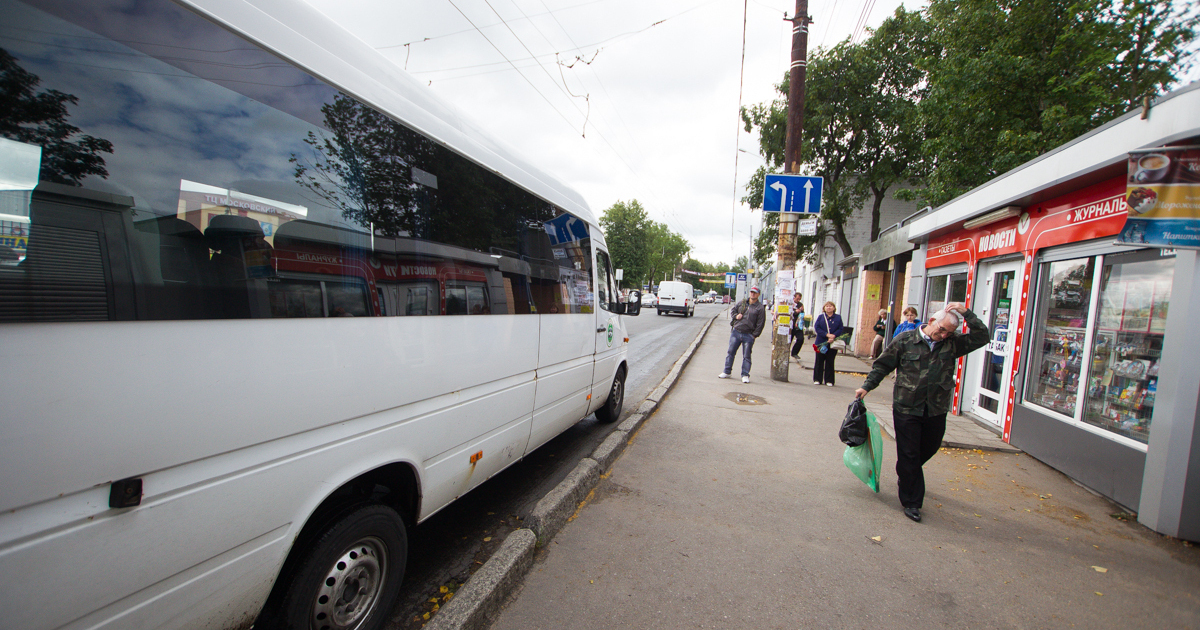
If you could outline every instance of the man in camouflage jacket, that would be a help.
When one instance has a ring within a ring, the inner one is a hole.
[[[987,344],[990,338],[987,326],[961,303],[951,303],[933,316],[928,324],[897,336],[875,362],[862,387],[856,391],[856,396],[861,399],[895,369],[898,375],[893,389],[893,418],[896,435],[897,455],[896,470],[899,482],[899,497],[906,516],[919,523],[925,488],[922,467],[939,449],[946,427],[946,416],[951,404],[955,384],[954,377],[957,359]],[[970,331],[966,335],[958,333],[964,318]]]

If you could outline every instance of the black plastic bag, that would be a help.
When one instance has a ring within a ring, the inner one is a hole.
[[[867,441],[869,428],[866,415],[867,411],[865,405],[861,399],[855,399],[849,406],[845,417],[838,434],[840,440],[845,444],[852,447],[859,446]]]

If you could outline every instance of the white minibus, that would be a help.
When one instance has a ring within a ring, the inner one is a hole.
[[[480,133],[394,65],[300,0],[0,0],[0,74],[6,86],[0,120],[0,359],[7,394],[0,422],[0,605],[3,628],[379,628],[385,623],[403,578],[410,528],[588,415],[616,421],[623,403],[628,337],[622,318],[640,310],[640,295],[619,300],[605,240],[581,196]]]

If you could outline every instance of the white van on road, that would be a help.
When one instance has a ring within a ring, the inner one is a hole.
[[[666,313],[680,313],[687,317],[694,315],[695,305],[694,289],[691,284],[677,281],[662,281],[659,286],[657,311],[660,316]]]

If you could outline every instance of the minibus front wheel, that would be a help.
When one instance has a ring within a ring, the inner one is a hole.
[[[625,372],[624,367],[618,369],[611,386],[608,398],[603,406],[596,410],[595,414],[598,420],[603,423],[610,423],[615,421],[619,418],[623,404]]]
[[[279,610],[279,626],[285,628],[328,628],[332,630],[378,630],[385,625],[401,586],[407,554],[407,538],[403,521],[397,512],[386,505],[371,503],[349,510],[320,535],[292,574]]]

